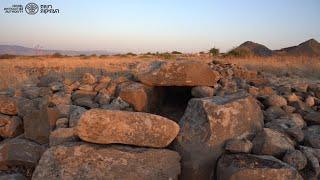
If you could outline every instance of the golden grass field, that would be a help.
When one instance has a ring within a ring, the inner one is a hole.
[[[109,73],[125,73],[129,71],[140,71],[136,67],[137,62],[148,62],[154,60],[162,59],[161,57],[140,55],[141,56],[106,56],[102,58],[97,56],[89,57],[73,57],[53,58],[49,56],[29,57],[17,57],[13,59],[0,59],[0,89],[11,87],[16,88],[28,83],[33,83],[40,77],[49,73],[60,73],[70,79],[77,79],[81,77],[83,73],[89,72],[96,75],[105,75]],[[300,77],[309,79],[320,80],[320,59],[311,59],[304,57],[283,57],[261,58],[233,59],[227,58],[215,58],[205,55],[178,55],[166,60],[178,60],[185,59],[209,62],[214,59],[217,60],[237,64],[237,65],[247,67],[248,69],[261,71],[280,76],[296,75]]]

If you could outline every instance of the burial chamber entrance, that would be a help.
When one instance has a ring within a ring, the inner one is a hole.
[[[165,117],[166,117],[177,122],[180,120],[184,113],[187,107],[188,103],[188,101],[192,98],[191,91],[192,87],[178,86],[158,86],[160,87],[155,87],[155,91],[158,95],[157,106],[154,108],[152,113]]]

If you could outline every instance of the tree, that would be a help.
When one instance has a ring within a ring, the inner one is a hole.
[[[219,49],[215,48],[211,48],[209,51],[209,53],[213,56],[215,56],[219,55]]]

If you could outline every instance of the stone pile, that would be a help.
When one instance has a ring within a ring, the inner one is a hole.
[[[270,79],[254,71],[250,71],[233,65],[213,61],[210,65],[195,61],[156,61],[149,64],[147,68],[124,75],[94,76],[86,72],[80,80],[72,81],[54,73],[40,78],[37,84],[27,84],[20,90],[8,93],[0,92],[0,135],[2,139],[0,146],[0,179],[152,179],[304,179],[318,179],[320,171],[320,84],[312,83],[278,84],[270,83]],[[186,102],[177,104],[176,100]]]

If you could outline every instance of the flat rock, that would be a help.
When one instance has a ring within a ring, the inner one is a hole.
[[[147,72],[142,72],[137,75],[138,79],[144,84],[152,86],[211,86],[215,85],[220,78],[220,74],[216,71],[211,70],[207,64],[199,62],[193,61],[168,61],[164,62],[155,62],[151,64]]]
[[[263,114],[256,100],[250,95],[242,93],[235,94],[223,97],[214,96],[213,98],[193,99],[189,101],[188,106],[180,122],[180,131],[175,144],[174,143],[174,148],[179,152],[182,157],[182,179],[209,179],[214,169],[217,160],[223,152],[226,141],[255,133],[263,128]]]
[[[91,109],[93,110],[86,111],[81,117],[76,128],[76,134],[83,140],[89,142],[101,144],[107,144],[116,143],[150,147],[160,147],[160,148],[168,146],[174,139],[177,135],[179,131],[179,126],[174,122],[166,118],[159,116],[146,113],[138,112],[130,112],[111,110]]]
[[[67,144],[69,145],[64,145],[52,147],[44,153],[32,177],[33,180],[41,180],[45,179],[49,180],[64,179],[115,179],[138,180],[146,180],[155,179],[159,180],[178,179],[178,175],[180,174],[180,157],[178,153],[170,150],[162,149],[154,149],[134,148],[123,146],[108,145],[108,146],[84,144]]]
[[[217,167],[217,180],[234,180],[238,179],[240,180],[244,179],[257,180],[290,180],[302,180],[302,178],[298,172],[294,168],[283,162],[271,156],[260,156],[248,154],[233,154],[231,155],[223,155],[219,160]]]

